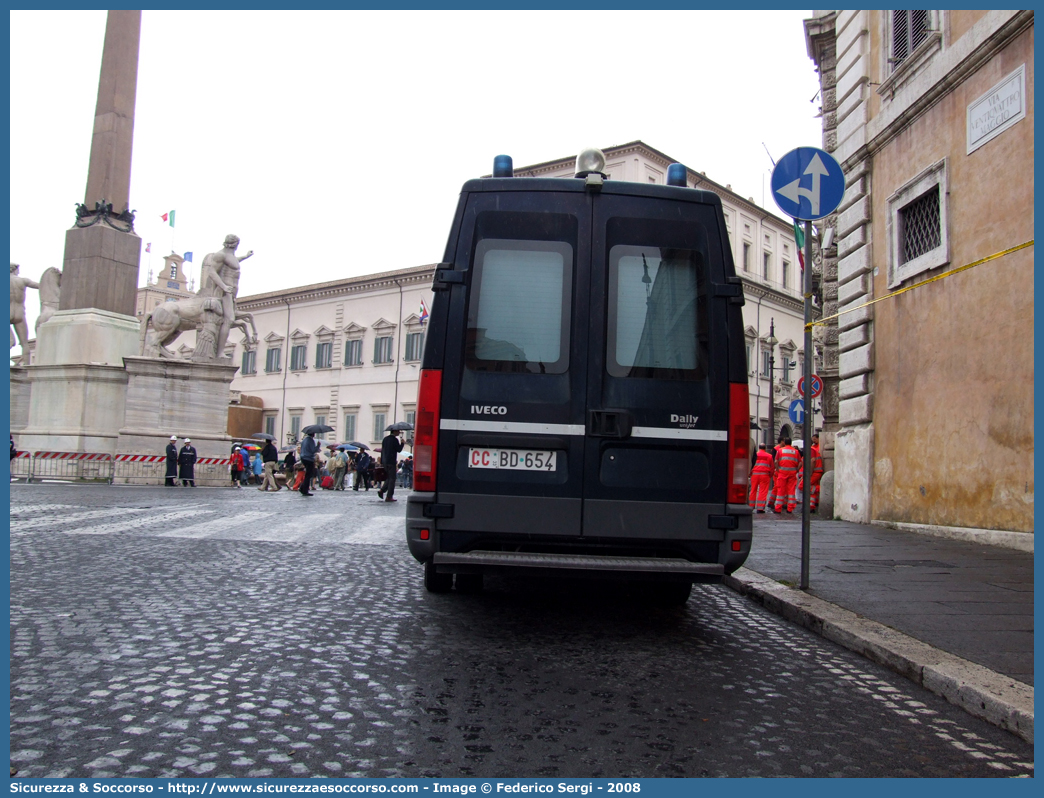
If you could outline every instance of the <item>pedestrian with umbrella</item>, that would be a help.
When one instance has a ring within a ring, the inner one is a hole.
[[[399,436],[400,431],[404,429],[412,429],[412,425],[405,422],[400,422],[387,427],[388,435],[383,439],[381,449],[381,463],[385,471],[385,480],[383,485],[378,491],[378,498],[388,502],[398,501],[393,496],[396,483],[398,454],[403,450],[404,442]]]
[[[266,492],[270,489],[274,491],[278,491],[282,488],[275,479],[274,473],[276,465],[278,462],[278,451],[273,442],[274,436],[267,435],[266,433],[258,433],[253,437],[260,437],[264,436],[265,444],[261,452],[261,459],[263,463],[263,479],[259,490]]]
[[[306,427],[302,430],[305,436],[301,445],[301,460],[305,466],[305,475],[301,485],[300,492],[302,496],[311,496],[310,488],[316,474],[316,460],[321,446],[315,441],[315,434],[320,434],[332,431],[332,427],[317,424]]]

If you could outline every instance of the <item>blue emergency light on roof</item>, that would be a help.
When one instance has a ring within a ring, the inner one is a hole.
[[[671,163],[668,168],[666,181],[667,185],[685,187],[687,184],[687,169],[683,164],[677,163]]]
[[[511,157],[507,155],[501,154],[494,157],[493,176],[495,178],[513,177],[513,162]]]

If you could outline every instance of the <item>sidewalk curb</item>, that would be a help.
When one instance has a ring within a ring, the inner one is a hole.
[[[741,568],[733,574],[724,576],[723,584],[756,601],[769,610],[904,676],[971,714],[1016,735],[1032,744],[1034,723],[1033,687],[931,646],[896,630],[745,568]]]

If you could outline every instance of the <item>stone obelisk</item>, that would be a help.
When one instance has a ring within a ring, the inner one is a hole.
[[[133,134],[141,19],[141,10],[109,10],[107,18],[85,199],[77,211],[76,225],[67,232],[60,304],[59,310],[93,308],[134,317],[140,257],[140,239],[133,233],[133,218],[129,202]]]
[[[114,452],[124,415],[128,377],[122,359],[139,353],[139,323],[134,313],[142,241],[133,230],[134,217],[129,205],[131,157],[140,32],[141,10],[109,10],[107,20],[85,201],[77,206],[73,227],[67,231],[59,309],[38,330],[34,365],[26,368],[30,389],[28,423],[19,436],[20,449],[79,452]]]

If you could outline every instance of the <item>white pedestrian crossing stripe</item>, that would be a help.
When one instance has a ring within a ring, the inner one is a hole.
[[[84,527],[62,531],[68,534],[102,535],[117,532],[129,531],[158,526],[167,522],[203,514],[211,511],[207,509],[193,508],[153,515],[89,527]]]
[[[260,504],[272,510],[252,510],[243,506],[256,503],[241,500],[220,503],[204,502],[180,509],[157,507],[125,507],[91,508],[73,504],[28,504],[11,507],[11,533],[38,533],[53,532],[72,535],[101,535],[125,533],[170,539],[231,540],[243,542],[300,543],[316,545],[401,545],[405,544],[404,521],[401,515],[385,515],[383,506],[378,515],[360,518],[351,510],[360,506],[356,497],[342,508],[340,496],[332,502],[338,512],[297,514],[294,500],[287,498],[287,507],[277,499],[260,499]],[[225,515],[229,509],[224,504],[237,504],[234,514]],[[335,509],[330,504],[321,509]]]
[[[45,516],[37,515],[27,519],[12,520],[11,527],[12,531],[25,531],[31,529],[62,526],[100,518],[147,512],[147,508],[108,508],[75,513],[64,514],[51,512]],[[77,531],[75,530],[62,530],[66,531]]]
[[[158,537],[200,538],[221,536],[222,532],[232,528],[239,528],[256,521],[260,521],[274,514],[270,512],[244,512],[228,518],[214,518],[184,527],[159,532],[154,535]]]

